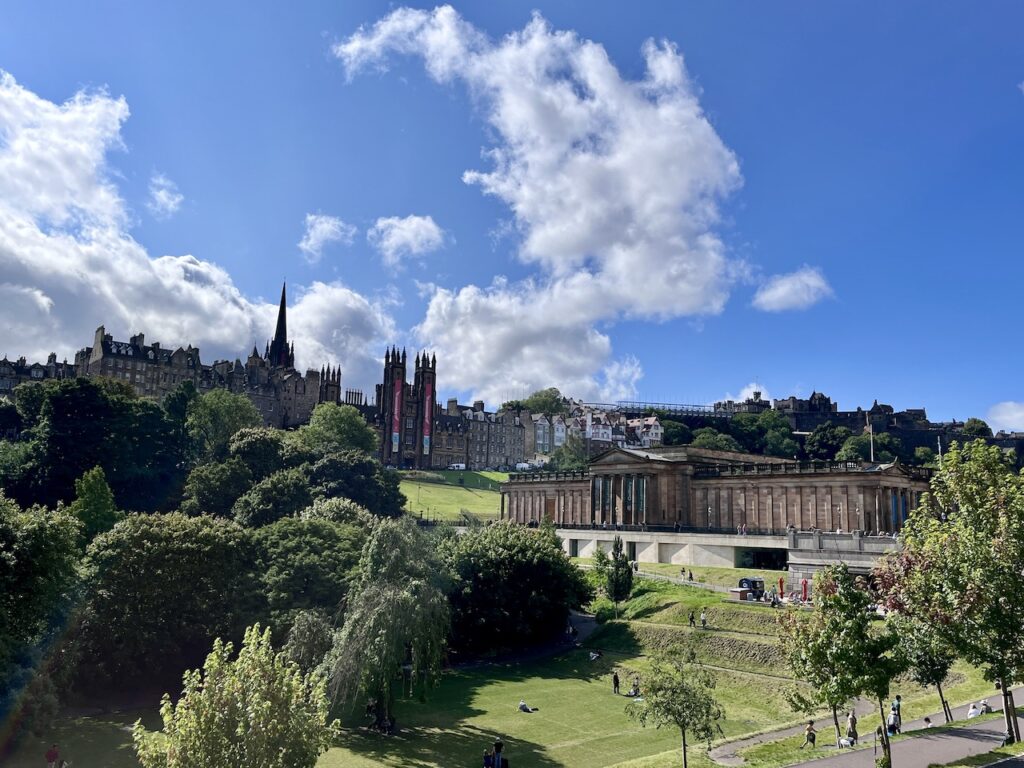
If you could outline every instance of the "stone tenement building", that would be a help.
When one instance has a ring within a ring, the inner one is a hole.
[[[58,379],[74,378],[76,374],[74,365],[65,361],[57,363],[56,354],[50,353],[46,365],[39,363],[27,363],[26,358],[22,357],[15,361],[8,360],[6,356],[0,361],[0,396],[9,393],[18,385],[24,383],[37,383],[51,379]]]
[[[630,530],[626,544],[633,544],[631,559],[733,566],[744,565],[740,553],[784,548],[788,529],[896,533],[928,487],[929,471],[895,464],[871,464],[855,462],[801,462],[687,446],[650,450],[614,448],[591,460],[587,473],[514,474],[501,488],[501,516],[530,525],[548,518],[560,529]],[[594,544],[593,535],[568,533],[570,554],[584,554]],[[719,543],[665,540],[674,534],[715,535]],[[641,556],[636,546],[655,547]]]
[[[76,353],[74,369],[77,376],[111,378],[128,384],[142,397],[160,400],[186,381],[191,382],[200,393],[219,388],[246,395],[258,409],[267,425],[283,428],[296,426],[307,422],[315,405],[322,402],[339,403],[341,398],[340,369],[328,367],[302,374],[294,368],[294,344],[288,341],[286,291],[283,286],[274,339],[268,342],[262,355],[255,346],[244,364],[238,359],[205,365],[201,362],[199,349],[194,347],[163,348],[157,341],[147,345],[143,333],[135,334],[126,342],[117,341],[101,326],[97,329],[93,345]]]

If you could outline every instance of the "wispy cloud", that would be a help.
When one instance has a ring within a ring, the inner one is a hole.
[[[752,303],[754,307],[763,311],[774,312],[805,309],[834,294],[820,269],[805,266],[792,273],[772,276],[757,290]]]
[[[307,214],[305,218],[305,234],[297,245],[309,263],[317,263],[322,257],[324,248],[330,243],[337,242],[347,245],[351,244],[358,231],[356,227],[345,222],[337,217],[321,214]]]
[[[149,184],[149,197],[146,206],[153,216],[159,219],[168,219],[178,211],[184,201],[184,195],[180,193],[176,184],[164,174],[156,173],[151,178]]]
[[[375,224],[367,233],[367,238],[371,245],[381,254],[384,264],[390,267],[398,267],[403,259],[408,256],[418,256],[437,250],[445,243],[445,231],[438,226],[431,216],[411,215],[403,218],[394,216],[378,218]]]

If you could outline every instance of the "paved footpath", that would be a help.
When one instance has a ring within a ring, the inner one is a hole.
[[[892,742],[893,761],[897,768],[925,768],[932,764],[949,762],[989,751],[999,745],[1003,736],[1004,722],[1002,717],[972,725],[963,725],[955,729],[918,735]],[[802,734],[805,727],[800,725],[755,736],[715,747],[709,754],[713,761],[724,766],[741,766],[745,761],[736,753],[754,745]],[[812,768],[872,768],[875,755],[873,748],[846,751],[800,764]],[[819,744],[832,744],[833,730],[830,716],[817,720]],[[859,716],[875,712],[877,706],[865,701],[858,701],[855,708]],[[952,708],[955,722],[965,721],[969,705]],[[905,723],[904,734],[924,729],[923,719]],[[1001,711],[1001,698],[996,691],[989,701],[996,711]],[[933,726],[945,725],[941,712],[930,715]],[[860,740],[861,745],[872,743],[875,736],[869,731]],[[1024,758],[1019,764],[1001,763],[1000,768],[1024,768]],[[1024,688],[1016,688],[1014,694],[1019,703]],[[841,712],[840,722],[845,729],[845,720]],[[1018,717],[1024,725],[1024,718]]]
[[[930,765],[947,763],[990,751],[1000,745],[1004,732],[1004,719],[1001,717],[974,724],[966,725],[944,731],[938,730],[931,733],[923,733],[891,743],[893,763],[898,768],[926,768]],[[875,749],[863,749],[843,752],[827,758],[809,761],[800,765],[815,768],[869,768],[874,765]],[[911,733],[923,729],[923,720],[917,720],[905,725],[904,733]],[[966,719],[967,706],[953,708],[954,722]],[[989,699],[990,706],[995,701],[994,711],[1001,711],[1001,696],[997,695]],[[941,713],[930,715],[933,725],[944,723]],[[875,737],[868,735],[860,741],[864,743]],[[1019,689],[1015,689],[1015,698],[1019,698]],[[1018,721],[1024,724],[1024,719],[1019,716]],[[880,744],[877,751],[881,755]]]

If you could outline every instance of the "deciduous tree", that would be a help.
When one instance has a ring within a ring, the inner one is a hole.
[[[270,631],[255,625],[247,630],[236,659],[232,644],[217,639],[201,670],[192,670],[185,674],[183,691],[175,704],[165,693],[161,703],[162,731],[149,732],[137,721],[132,730],[137,755],[144,768],[234,768],[241,765],[257,768],[313,768],[319,756],[329,748],[338,731],[336,722],[329,720],[329,703],[323,678],[316,674],[303,674],[296,664],[272,648]]]
[[[113,494],[106,482],[105,475],[101,467],[94,467],[76,481],[76,500],[66,508],[80,521],[80,540],[83,548],[98,535],[111,529],[122,516],[116,506]]]
[[[809,458],[817,460],[830,461],[834,459],[844,444],[851,436],[851,432],[847,427],[839,426],[826,422],[816,427],[807,437],[805,441],[805,451]]]
[[[258,527],[296,514],[310,505],[313,500],[305,474],[301,469],[290,469],[276,472],[258,483],[237,499],[232,508],[233,517],[240,524],[249,527]]]
[[[644,677],[641,701],[630,702],[626,708],[627,715],[645,726],[650,724],[658,728],[668,726],[677,728],[681,736],[681,755],[683,768],[687,766],[687,736],[706,742],[709,748],[713,739],[722,733],[720,722],[724,717],[724,711],[714,697],[715,679],[697,660],[693,650],[677,646],[652,658],[650,673]]]
[[[319,455],[326,455],[348,450],[354,450],[370,454],[377,448],[377,436],[359,411],[351,405],[342,405],[331,403],[321,403],[314,408],[308,424],[298,429],[297,438],[306,448]]]
[[[248,467],[237,457],[233,457],[224,462],[212,462],[198,465],[189,474],[184,487],[184,497],[180,508],[183,513],[190,515],[208,514],[217,517],[231,517],[234,503],[253,486],[253,476]]]
[[[623,541],[617,534],[614,538],[606,580],[606,587],[608,596],[613,602],[615,606],[616,618],[618,617],[618,603],[628,598],[632,589],[633,581],[633,571],[630,563],[623,550]]]
[[[188,407],[186,426],[192,445],[197,457],[203,461],[226,459],[231,437],[241,429],[262,425],[262,418],[256,407],[246,396],[223,389],[214,389],[192,400]]]

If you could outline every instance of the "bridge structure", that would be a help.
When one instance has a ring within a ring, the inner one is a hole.
[[[613,403],[584,403],[585,406],[606,411],[619,411],[631,414],[642,414],[652,411],[664,412],[674,415],[729,419],[734,414],[730,411],[724,410],[717,410],[711,405],[668,403],[628,400],[620,400]]]

